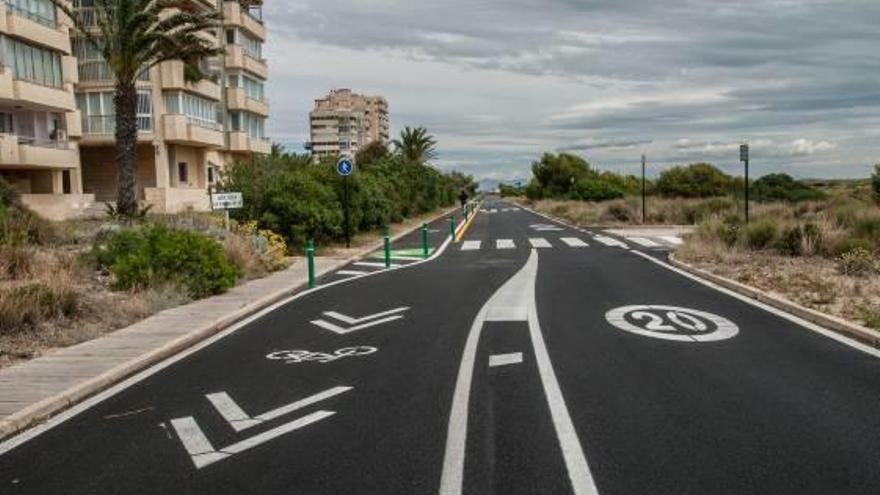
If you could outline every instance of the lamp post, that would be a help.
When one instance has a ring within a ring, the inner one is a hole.
[[[749,190],[749,144],[744,144],[740,146],[740,160],[744,163],[745,173],[744,183],[745,219],[747,225],[750,221]]]
[[[646,224],[646,156],[642,153],[641,160],[642,184],[642,225]]]

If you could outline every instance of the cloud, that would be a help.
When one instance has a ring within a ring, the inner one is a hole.
[[[817,153],[821,153],[831,151],[836,149],[837,145],[828,141],[814,141],[806,139],[799,139],[792,142],[790,150],[792,155],[813,155]]]

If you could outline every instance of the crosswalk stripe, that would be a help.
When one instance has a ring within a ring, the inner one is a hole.
[[[660,244],[650,239],[645,238],[641,237],[628,237],[627,239],[632,242],[640,245],[646,247],[659,247]]]
[[[496,249],[502,250],[509,249],[515,249],[515,245],[513,239],[498,239],[496,242]]]
[[[616,239],[604,236],[597,236],[593,238],[599,242],[607,246],[612,247],[624,247],[624,248],[628,247],[626,244]]]
[[[529,241],[533,248],[552,248],[551,244],[544,238],[530,238]]]
[[[582,240],[578,238],[572,238],[566,237],[560,239],[570,247],[588,247],[588,244]]]
[[[478,240],[471,240],[465,241],[462,245],[461,250],[463,251],[480,250],[482,242]]]
[[[353,270],[340,270],[335,273],[339,275],[350,276],[360,276],[367,275],[369,272]]]
[[[679,245],[683,244],[684,240],[677,236],[661,236],[660,239],[674,245]]]

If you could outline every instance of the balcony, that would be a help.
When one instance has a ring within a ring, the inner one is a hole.
[[[160,64],[160,71],[163,90],[185,90],[199,95],[212,100],[219,101],[221,98],[221,92],[220,85],[208,79],[204,79],[196,83],[190,83],[185,81],[184,74],[184,64],[180,61],[168,61]]]
[[[243,88],[227,88],[227,107],[231,110],[245,111],[259,115],[263,117],[268,117],[269,113],[269,106],[266,102],[254,99],[248,96]]]
[[[226,49],[225,64],[227,68],[234,68],[243,69],[250,72],[255,75],[264,80],[268,78],[268,68],[264,59],[258,59],[253,57],[245,52],[242,46],[238,45],[227,45]]]
[[[266,139],[253,138],[244,132],[233,131],[228,133],[228,150],[232,152],[249,154],[253,153],[258,154],[269,154],[271,151],[271,142]]]
[[[70,168],[77,168],[79,164],[79,153],[75,145],[71,146],[67,140],[42,140],[10,134],[0,134],[0,165],[7,166],[16,166],[24,168],[49,168],[53,169]]]
[[[238,1],[223,1],[223,24],[226,26],[233,26],[242,28],[261,41],[266,41],[266,29],[261,19],[257,18],[247,11],[243,9]]]
[[[13,78],[12,71],[7,68],[0,66],[0,102],[6,100],[17,105],[29,104],[29,106],[66,111],[76,111],[76,106],[73,92],[61,87],[54,87],[46,86],[25,80]]]
[[[175,143],[203,147],[215,147],[220,148],[224,146],[224,137],[219,125],[215,123],[202,122],[185,115],[177,114],[167,114],[162,117],[165,141]]]
[[[32,12],[12,6],[0,1],[0,31],[15,37],[21,38],[67,54],[71,54],[71,46],[68,28],[59,24],[57,20],[44,18]]]
[[[81,121],[80,126],[82,138],[80,142],[80,146],[107,146],[115,143],[115,138],[116,122],[115,115],[87,115],[81,117]],[[154,138],[154,132],[152,122],[152,117],[143,115],[137,117],[138,129],[138,142],[152,142]],[[81,115],[79,111],[75,113]],[[72,129],[69,125],[67,129]],[[71,133],[70,136],[76,136]]]

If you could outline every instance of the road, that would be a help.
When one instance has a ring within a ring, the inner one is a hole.
[[[323,281],[325,288],[297,297],[171,361],[147,371],[49,423],[0,446],[0,494],[221,494],[596,494],[705,494],[709,493],[836,494],[880,494],[880,353],[824,335],[794,320],[707,286],[663,265],[664,250],[594,232],[575,230],[499,200],[488,200],[461,243],[449,244],[429,262],[416,262],[414,252],[400,252],[399,269],[385,271],[367,260]],[[432,245],[439,248],[448,228],[443,220],[431,226]],[[401,241],[402,249],[418,246],[418,233]]]

